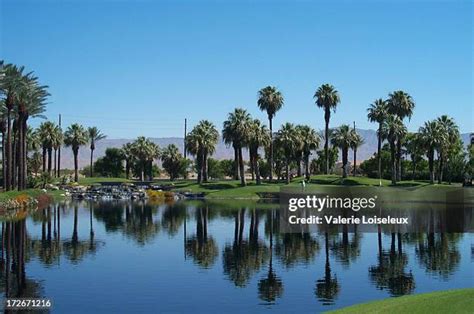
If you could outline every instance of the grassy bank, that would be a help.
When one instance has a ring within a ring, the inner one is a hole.
[[[452,290],[407,296],[360,304],[334,311],[328,313],[340,314],[363,313],[451,313],[471,313],[474,308],[474,289],[462,289],[458,290]]]
[[[172,185],[174,190],[184,192],[201,193],[205,193],[206,198],[210,199],[229,198],[256,199],[268,196],[273,193],[278,193],[282,187],[299,187],[303,178],[296,178],[288,185],[283,182],[264,182],[260,185],[256,185],[254,181],[248,181],[248,185],[244,187],[240,186],[240,181],[236,180],[220,180],[212,181],[198,185],[195,180],[177,180],[173,182],[166,180],[156,180],[155,184]],[[365,177],[349,177],[343,180],[340,176],[334,175],[317,175],[311,177],[310,181],[307,185],[307,191],[311,191],[311,189],[323,186],[375,187],[379,187],[379,180]],[[394,188],[411,189],[409,190],[420,189],[426,190],[437,189],[448,189],[461,186],[458,184],[454,184],[450,185],[446,184],[437,185],[439,184],[430,185],[428,181],[402,181],[393,186],[389,180],[381,180],[382,186],[389,189]],[[95,178],[84,178],[80,179],[79,184],[84,185],[89,185],[102,182],[134,182],[123,178],[114,178],[99,177]]]
[[[36,198],[43,194],[46,194],[40,189],[26,189],[28,190],[18,191],[12,191],[4,192],[0,193],[0,202],[5,201],[9,199],[13,199],[17,197],[22,195],[26,195],[30,197]],[[65,192],[59,190],[57,191],[51,191],[45,192],[49,195],[54,199],[57,200],[62,199],[61,194]]]

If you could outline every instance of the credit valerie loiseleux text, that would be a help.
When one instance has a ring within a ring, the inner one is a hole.
[[[304,197],[292,197],[288,199],[288,210],[293,213],[299,211],[308,209],[312,211],[316,210],[319,213],[325,209],[349,209],[355,212],[365,209],[374,209],[376,206],[377,196],[369,197],[360,197],[356,198],[352,197],[331,197],[328,195],[321,197],[314,195],[307,195]],[[303,217],[299,217],[295,214],[288,215],[288,222],[293,225],[298,224],[349,224],[383,224],[404,225],[408,224],[408,217],[390,217],[392,216],[380,217],[373,215],[369,216],[363,215],[359,217],[354,215],[346,216],[325,213],[321,216],[317,215],[311,215]]]

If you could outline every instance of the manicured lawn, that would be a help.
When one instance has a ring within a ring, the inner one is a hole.
[[[345,308],[328,313],[342,314],[359,313],[428,313],[432,314],[437,313],[472,313],[474,308],[474,289],[461,289],[459,290],[452,290],[407,296],[406,296],[361,304]]]
[[[120,178],[100,177],[95,177],[89,178],[91,177],[88,177],[84,178],[80,178],[79,180],[79,184],[82,185],[90,185],[95,184],[101,182],[132,182],[132,181],[125,178]]]
[[[241,187],[239,180],[220,180],[212,181],[198,185],[195,180],[177,180],[172,182],[164,179],[154,181],[156,184],[167,185],[172,185],[174,190],[179,191],[185,191],[195,193],[205,193],[207,199],[229,198],[256,199],[270,196],[271,193],[278,193],[282,187],[299,187],[303,178],[294,178],[289,186],[282,182],[264,182],[260,185],[256,185],[254,181],[248,181],[247,187]],[[307,191],[320,186],[332,186],[379,187],[379,180],[365,177],[349,177],[343,180],[340,176],[334,175],[317,175],[311,177],[310,181],[307,185]],[[396,186],[392,186],[390,180],[382,180],[382,186],[388,188],[415,189],[428,190],[441,188],[446,189],[461,186],[458,184],[453,184],[431,185],[426,181],[405,181],[399,182]],[[99,177],[95,178],[84,178],[80,179],[79,184],[84,185],[89,185],[101,182],[134,182],[134,180],[128,180],[124,178],[118,178]]]

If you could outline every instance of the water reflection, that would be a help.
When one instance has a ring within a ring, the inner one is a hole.
[[[43,295],[43,286],[49,286],[48,275],[43,273],[41,282],[28,277],[28,265],[37,262],[43,267],[59,272],[64,271],[61,264],[68,263],[83,267],[83,262],[106,253],[103,248],[110,244],[126,242],[137,248],[147,247],[156,249],[156,256],[173,256],[173,252],[181,253],[180,269],[202,270],[211,277],[210,272],[217,270],[228,286],[246,290],[253,290],[260,303],[269,306],[280,306],[290,301],[291,289],[285,292],[293,281],[291,277],[293,272],[304,273],[305,278],[311,279],[312,300],[304,300],[311,306],[315,301],[326,309],[348,305],[344,290],[362,283],[342,279],[352,271],[353,265],[363,265],[365,281],[373,287],[373,292],[382,291],[388,296],[400,296],[414,293],[420,285],[427,289],[426,282],[451,282],[455,288],[454,278],[457,273],[472,277],[472,260],[471,255],[472,239],[462,234],[438,233],[415,233],[383,232],[380,227],[377,234],[363,234],[356,229],[344,227],[341,232],[330,228],[317,233],[283,233],[279,232],[279,211],[272,205],[255,203],[246,205],[228,204],[216,204],[195,201],[170,204],[138,202],[76,202],[56,204],[37,211],[26,219],[2,222],[0,271],[0,291],[6,296],[38,297]],[[144,267],[154,267],[155,261],[144,260]],[[460,251],[461,244],[469,249]],[[174,243],[165,249],[164,243]],[[370,290],[366,289],[363,294],[370,295]],[[181,280],[177,273],[173,280]]]

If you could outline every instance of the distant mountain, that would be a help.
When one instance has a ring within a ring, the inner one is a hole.
[[[357,129],[357,131],[364,139],[364,144],[358,149],[357,156],[357,160],[362,161],[368,159],[377,151],[377,138],[376,131],[372,130]],[[96,143],[96,149],[94,152],[94,160],[104,155],[106,148],[111,147],[120,148],[126,143],[132,141],[132,139],[105,139]],[[227,147],[221,140],[216,147],[216,151],[212,157],[216,159],[233,159],[233,151],[231,147]],[[170,144],[174,144],[179,147],[180,151],[183,152],[183,138],[173,137],[168,138],[152,138],[150,139],[161,147],[164,147]],[[71,169],[73,168],[73,156],[70,148],[63,147],[61,153],[61,167]],[[90,150],[88,146],[83,146],[79,151],[79,166],[81,168],[89,164],[90,156]],[[469,142],[469,133],[462,134],[462,139],[466,146]],[[248,154],[245,150],[244,158],[248,160]],[[349,154],[351,161],[352,157],[352,150]]]

